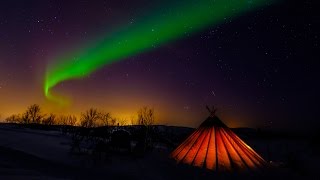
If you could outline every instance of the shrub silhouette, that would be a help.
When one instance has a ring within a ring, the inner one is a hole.
[[[21,116],[18,114],[14,115],[16,114],[14,114],[10,116],[5,119],[5,122],[10,123],[21,123]]]
[[[55,115],[51,113],[50,115],[42,120],[42,124],[47,125],[55,125],[56,123],[56,115]]]

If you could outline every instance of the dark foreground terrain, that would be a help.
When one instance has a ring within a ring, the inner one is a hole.
[[[178,165],[170,159],[168,157],[170,150],[162,149],[155,149],[139,157],[126,153],[112,153],[104,154],[104,158],[98,158],[91,154],[79,154],[77,155],[69,153],[70,147],[70,138],[67,136],[55,131],[46,131],[6,126],[0,126],[0,179],[97,179],[150,179],[154,180],[161,179],[165,180],[188,179],[271,179],[320,179],[316,172],[309,173],[316,170],[318,168],[310,165],[307,166],[315,169],[302,172],[291,168],[283,167],[274,168],[258,173],[245,173],[241,174],[231,173],[218,173],[184,165]]]

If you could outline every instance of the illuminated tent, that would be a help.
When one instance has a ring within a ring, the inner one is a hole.
[[[239,171],[256,170],[261,169],[267,166],[267,162],[245,143],[222,122],[215,114],[215,110],[211,110],[207,107],[211,114],[200,126],[197,130],[190,135],[185,141],[172,152],[170,156],[175,159],[179,163],[184,163],[195,166],[200,167],[204,167],[211,170],[220,171]]]

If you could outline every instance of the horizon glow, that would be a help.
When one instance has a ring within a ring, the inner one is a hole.
[[[83,50],[79,50],[75,52],[70,52],[69,55],[57,60],[47,68],[45,76],[43,89],[46,98],[60,105],[66,105],[70,103],[66,98],[52,93],[52,89],[58,84],[64,81],[83,78],[87,76],[106,65],[116,62],[143,52],[149,51],[155,48],[178,39],[182,38],[187,34],[195,33],[222,22],[227,18],[231,18],[262,6],[267,5],[268,0],[252,0],[248,1],[240,0],[210,0],[194,1],[188,0],[182,5],[177,5],[170,11],[156,12],[142,18],[132,25],[126,28],[120,29],[98,40],[87,45]]]

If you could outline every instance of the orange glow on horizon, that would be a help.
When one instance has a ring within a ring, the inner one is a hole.
[[[42,92],[40,86],[28,86],[27,82],[23,82],[19,83],[11,84],[0,89],[0,116],[1,114],[0,121],[14,114],[23,114],[29,105],[35,104],[39,104],[43,113],[48,114],[53,113],[59,115],[73,115],[79,118],[81,114],[90,108],[96,108],[101,111],[108,112],[114,117],[121,120],[126,120],[126,124],[131,124],[131,119],[136,116],[139,109],[144,106],[148,106],[154,108],[156,116],[156,124],[167,125],[190,127],[196,127],[202,122],[196,120],[206,116],[207,112],[204,108],[204,106],[192,106],[189,110],[184,109],[185,104],[189,103],[187,99],[176,98],[178,95],[174,93],[162,91],[157,93],[147,87],[143,88],[148,90],[141,91],[139,87],[129,89],[123,85],[112,87],[106,90],[90,88],[86,86],[79,92],[75,92],[68,90],[68,88],[57,87],[61,93],[61,95],[72,94],[71,99],[73,103],[69,106],[65,107],[61,107],[47,101],[44,96],[40,96]],[[244,120],[245,115],[243,115],[241,120],[231,113],[225,112],[222,116],[230,127],[251,126],[247,124],[238,124]],[[85,84],[88,83],[85,79],[83,83]]]

